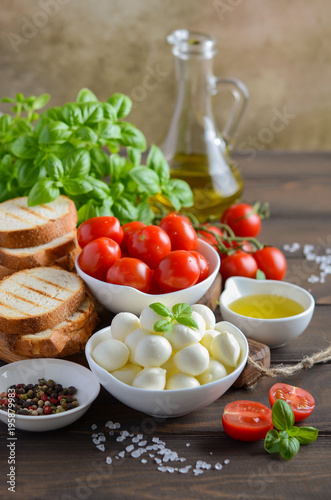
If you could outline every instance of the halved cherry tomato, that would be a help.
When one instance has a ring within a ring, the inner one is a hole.
[[[228,225],[234,232],[236,236],[245,237],[254,237],[258,235],[261,229],[261,218],[259,214],[255,211],[254,207],[248,204],[244,203],[240,203],[232,205],[227,209],[226,209],[221,218],[221,222]]]
[[[269,430],[273,429],[272,417],[272,413],[271,409],[261,403],[244,400],[239,400],[226,405],[222,418],[222,422],[224,430],[230,437],[242,441],[255,441],[264,438]]]
[[[278,383],[273,385],[270,389],[269,394],[269,399],[271,407],[277,399],[282,399],[288,403],[291,407],[293,411],[296,423],[305,419],[311,414],[315,407],[315,401],[313,397],[310,393],[303,389],[283,383]]]
[[[241,276],[251,278],[255,278],[258,268],[258,266],[254,258],[249,254],[241,250],[237,250],[232,254],[227,256],[221,263],[220,271],[224,281],[232,276]]]
[[[94,278],[105,281],[107,272],[110,266],[121,257],[121,250],[118,244],[113,239],[102,237],[89,242],[83,249],[78,258],[78,264],[83,271]]]
[[[139,229],[146,227],[146,224],[140,221],[135,221],[124,224],[122,227],[123,233],[123,239],[121,245],[121,249],[126,252],[128,251],[128,247],[127,246],[129,236],[134,232]]]
[[[167,216],[162,219],[159,225],[168,235],[171,241],[171,246],[172,250],[195,250],[198,244],[198,238],[195,230],[192,225],[185,220],[181,217],[175,216]]]
[[[168,235],[160,226],[150,225],[137,230],[130,234],[127,245],[128,245],[128,250],[130,257],[138,258],[147,264],[150,268],[154,269],[159,263],[171,250],[171,242]]]
[[[277,247],[267,246],[257,251],[252,254],[252,255],[256,261],[259,269],[263,271],[267,279],[278,280],[282,280],[286,274],[287,266],[286,258],[283,254]]]
[[[200,253],[196,251],[191,251],[190,253],[196,257],[198,261],[200,268],[200,275],[198,281],[199,282],[200,282],[206,279],[209,275],[209,264],[206,258]]]
[[[98,217],[94,217],[87,220],[80,225],[77,230],[77,236],[78,242],[81,248],[83,248],[91,241],[101,237],[105,237],[110,238],[115,241],[120,245],[123,239],[123,230],[118,219],[113,216],[100,216]]]
[[[145,293],[148,293],[151,285],[153,274],[152,270],[143,262],[141,260],[129,257],[125,257],[117,260],[108,270],[107,275],[107,282],[119,285],[127,286],[135,288]]]
[[[159,264],[155,270],[154,276],[156,281],[164,292],[171,292],[187,288],[196,284],[200,276],[200,267],[197,258],[190,252],[183,250],[176,250],[170,252]]]

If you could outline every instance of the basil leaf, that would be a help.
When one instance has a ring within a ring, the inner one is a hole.
[[[42,129],[39,136],[39,144],[63,143],[67,141],[71,135],[71,131],[69,129],[68,125],[62,121],[51,122],[46,124]]]
[[[97,216],[96,209],[93,203],[93,200],[89,200],[88,202],[81,206],[78,210],[78,224],[93,217]]]
[[[317,429],[313,427],[297,427],[297,428],[299,432],[294,436],[296,437],[300,444],[308,444],[316,440],[318,435],[318,429]],[[288,430],[289,434],[291,435],[290,431],[292,430],[290,429]]]
[[[275,453],[279,451],[279,447],[280,439],[278,431],[274,429],[273,429],[269,431],[268,432],[265,438],[264,445],[265,450],[269,453]]]
[[[74,196],[84,194],[90,192],[93,188],[90,182],[84,178],[80,178],[74,179],[65,178],[64,180],[63,178],[63,186],[65,193],[69,195],[70,196]]]
[[[169,309],[163,304],[159,302],[156,302],[149,305],[149,306],[152,310],[158,314],[163,317],[171,317],[172,315]]]
[[[105,120],[101,120],[98,124],[98,134],[101,139],[117,139],[121,138],[121,130],[119,126],[115,124],[110,120],[103,119]]]
[[[10,154],[6,154],[2,157],[0,165],[0,170],[2,179],[3,181],[4,175],[6,179],[9,173],[10,175],[13,173],[12,164],[12,158]]]
[[[99,216],[113,216],[113,213],[111,209],[113,202],[111,199],[112,198],[107,198],[102,204],[102,205],[96,207],[96,215]]]
[[[262,270],[258,269],[256,273],[256,277],[254,277],[258,280],[264,280],[266,279],[266,275],[265,274]]]
[[[189,304],[185,303],[179,303],[175,305],[174,305],[172,309],[173,314],[176,316],[183,314],[191,314],[193,311],[192,307]]]
[[[130,147],[128,147],[127,150],[128,157],[131,163],[135,166],[139,166],[141,162],[141,151],[140,151],[137,149]]]
[[[112,154],[110,158],[110,174],[111,180],[112,182],[116,182],[120,179],[121,171],[125,164],[125,158],[121,157],[117,154]]]
[[[33,110],[37,110],[43,108],[48,102],[50,98],[50,95],[45,93],[36,98],[33,103],[32,108]]]
[[[62,121],[62,108],[60,107],[54,107],[45,111],[42,116],[42,121],[46,120],[44,119],[46,118],[50,121]]]
[[[125,122],[118,122],[121,130],[121,135],[118,139],[119,144],[123,146],[136,148],[142,151],[146,151],[146,140],[144,134],[133,125],[129,123]]]
[[[108,184],[103,181],[90,176],[88,176],[87,179],[90,184],[91,184],[92,188],[92,190],[89,195],[93,198],[95,198],[98,200],[103,200],[109,198],[110,194],[110,190]]]
[[[32,206],[51,202],[58,198],[60,191],[56,185],[55,181],[48,179],[43,179],[34,185],[29,193],[28,200],[28,206]]]
[[[104,118],[112,121],[116,121],[116,111],[112,105],[107,102],[103,103],[102,102],[103,112]]]
[[[0,182],[0,202],[6,201],[6,200],[11,198],[12,196],[11,192],[8,188],[8,183],[6,182]]]
[[[170,172],[168,164],[165,159],[163,154],[160,149],[156,145],[152,145],[148,155],[146,163],[147,167],[152,168],[157,174],[159,178],[161,185],[165,185],[168,183],[170,176]]]
[[[70,176],[74,178],[79,177],[83,177],[89,174],[90,167],[90,156],[88,151],[84,149],[77,149],[67,155],[63,160],[63,165],[65,174]]]
[[[154,171],[147,168],[143,166],[137,166],[132,169],[129,174],[133,180],[137,183],[141,191],[153,195],[157,194],[160,190],[159,179],[157,175]]]
[[[170,179],[166,187],[166,196],[169,192],[169,198],[172,203],[174,202],[172,200],[176,198],[181,206],[188,207],[193,205],[193,194],[189,185],[189,184],[182,180],[178,179]]]
[[[3,97],[5,98],[1,98],[0,101],[0,102],[7,103],[11,103],[15,102],[15,99],[7,97]]]
[[[149,206],[147,199],[146,201],[141,201],[138,206],[137,208],[138,212],[137,219],[138,220],[146,224],[147,225],[151,224],[153,220],[155,215],[153,211]]]
[[[176,319],[178,323],[189,327],[192,328],[198,329],[199,328],[198,325],[194,319],[189,316],[183,315],[182,316],[178,316]]]
[[[82,88],[78,93],[76,100],[77,103],[96,102],[98,102],[98,100],[94,93],[90,90],[86,88]]]
[[[17,179],[20,186],[26,188],[31,187],[46,176],[46,168],[43,166],[41,167],[30,160],[20,160],[16,163],[17,173]]]
[[[62,115],[63,121],[69,125],[70,126],[82,124],[83,120],[83,118],[81,110],[78,104],[70,103],[65,105],[64,105],[62,109]]]
[[[289,460],[295,456],[298,452],[300,447],[300,444],[297,438],[287,435],[287,437],[282,437],[280,438],[279,447],[279,452],[281,455],[285,460]]]
[[[131,202],[125,198],[121,198],[117,199],[112,208],[114,214],[120,221],[121,219],[122,224],[135,220],[137,220],[137,214],[138,212],[136,206]]]
[[[154,325],[154,330],[157,332],[168,332],[172,331],[173,327],[172,323],[167,320],[158,320]]]
[[[295,420],[293,411],[288,403],[287,403],[281,399],[277,399],[272,408],[272,420],[274,425],[276,429],[281,430],[286,430],[294,425]]]
[[[38,151],[36,140],[34,138],[27,136],[21,136],[10,145],[10,150],[13,154],[19,158],[26,159],[30,159],[35,157]]]
[[[94,144],[96,144],[98,140],[98,136],[95,131],[91,128],[87,126],[83,126],[76,130],[75,135],[75,139],[77,139],[83,142],[88,142]]]
[[[130,98],[129,97],[119,93],[116,93],[107,99],[107,101],[114,109],[118,120],[126,116],[130,113],[132,106],[132,102]]]
[[[5,114],[0,117],[0,132],[4,134],[10,130],[10,128],[12,121],[12,120],[10,116],[11,115]]]
[[[124,190],[124,186],[122,183],[118,182],[114,183],[112,183],[109,187],[110,191],[110,195],[114,200],[119,198],[122,194]]]
[[[82,113],[82,119],[83,119],[82,123],[88,125],[96,124],[103,119],[103,110],[102,105],[96,102],[85,102],[79,105]]]
[[[46,156],[45,165],[48,177],[52,179],[58,180],[61,179],[64,173],[64,170],[62,162],[55,154],[50,154]]]
[[[108,175],[109,173],[109,156],[103,151],[97,147],[94,148],[90,150],[91,166],[91,172],[93,172],[98,175],[98,177],[102,179]]]

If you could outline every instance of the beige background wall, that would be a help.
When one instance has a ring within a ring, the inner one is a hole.
[[[149,143],[159,143],[167,129],[175,96],[174,63],[170,48],[166,42],[166,35],[176,28],[188,28],[206,32],[216,36],[219,42],[219,51],[215,59],[215,73],[219,76],[234,76],[244,80],[252,96],[237,141],[237,148],[244,150],[254,141],[256,149],[331,150],[331,3],[325,0],[208,0],[2,0],[0,15],[0,96],[22,92],[26,95],[48,92],[52,95],[51,105],[58,105],[74,99],[80,87],[89,87],[103,100],[114,92],[122,92],[131,96],[136,104],[129,119],[145,132]],[[291,116],[280,132],[271,131],[275,113],[285,111]],[[158,74],[158,85],[149,91],[145,87],[145,76],[154,72]]]

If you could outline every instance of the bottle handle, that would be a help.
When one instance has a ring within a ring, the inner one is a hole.
[[[217,78],[215,77],[212,88],[212,94],[218,94],[220,87],[222,91],[226,90],[230,90],[234,98],[234,102],[231,113],[223,130],[222,135],[229,149],[231,150],[233,146],[233,139],[243,116],[249,97],[249,93],[248,89],[244,83],[238,79],[234,78]]]

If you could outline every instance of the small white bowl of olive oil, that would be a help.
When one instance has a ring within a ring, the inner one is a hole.
[[[240,329],[247,337],[267,345],[272,348],[279,347],[298,337],[307,327],[312,317],[315,305],[315,301],[311,294],[301,287],[287,282],[272,280],[258,280],[241,277],[230,277],[225,284],[225,289],[220,296],[220,308],[223,319],[232,323]]]

